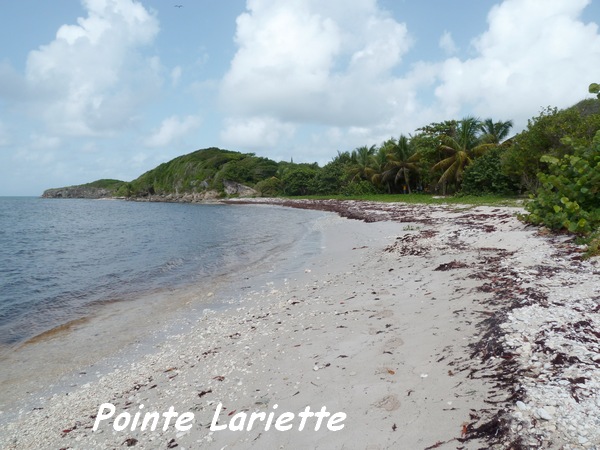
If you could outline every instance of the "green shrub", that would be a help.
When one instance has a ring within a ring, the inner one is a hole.
[[[538,172],[547,172],[548,164],[541,156],[548,155],[559,158],[572,153],[574,146],[589,146],[600,127],[600,114],[595,113],[599,106],[599,99],[589,99],[566,109],[561,110],[549,107],[543,110],[540,115],[529,120],[527,128],[512,139],[512,145],[502,156],[502,170],[507,175],[520,178],[522,186],[531,193],[535,193],[539,186]],[[571,142],[563,140],[567,136],[571,138]]]
[[[343,191],[344,187],[348,184],[347,165],[339,161],[333,161],[319,169],[313,182],[313,190],[316,195],[333,195],[338,194]]]
[[[375,194],[381,193],[381,189],[378,189],[374,184],[370,182],[365,180],[361,180],[361,181],[349,183],[343,190],[343,195],[348,196]]]
[[[284,195],[293,196],[311,195],[315,193],[313,189],[315,179],[319,170],[307,164],[296,164],[289,167],[285,172],[281,179],[283,186]]]
[[[282,183],[279,179],[275,177],[270,178],[266,179],[259,182],[255,185],[254,189],[258,191],[261,196],[266,197],[274,197],[280,195],[283,191],[283,187]]]
[[[525,207],[530,213],[523,217],[526,221],[538,225],[543,225],[553,230],[563,230],[582,235],[588,235],[597,231],[600,226],[600,133],[598,131],[590,147],[575,147],[573,154],[568,154],[560,158],[547,155],[542,157],[542,162],[548,165],[548,171],[538,174],[538,178],[541,184],[536,196]],[[565,138],[564,143],[568,145],[570,141]]]
[[[508,195],[517,193],[518,183],[501,171],[503,149],[498,147],[489,150],[480,157],[474,160],[473,163],[466,168],[461,189],[461,194],[468,195]]]

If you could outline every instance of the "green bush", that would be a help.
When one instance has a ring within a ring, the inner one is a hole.
[[[372,183],[365,180],[361,180],[361,181],[349,183],[343,190],[343,195],[348,196],[352,196],[374,194],[378,194],[382,193],[382,190],[378,188]]]
[[[347,165],[339,161],[333,161],[323,166],[325,167],[319,169],[313,182],[313,190],[316,195],[333,195],[338,194],[343,191],[343,188],[348,184]]]
[[[314,194],[314,185],[315,179],[319,170],[307,164],[296,164],[288,167],[281,179],[283,186],[284,194],[290,196],[301,196]]]
[[[283,191],[283,187],[282,183],[279,179],[275,177],[270,178],[266,179],[259,182],[255,185],[254,189],[258,191],[261,196],[266,197],[274,197],[280,195]]]
[[[546,155],[541,158],[543,163],[548,164],[548,171],[537,174],[541,185],[535,197],[526,207],[529,213],[524,219],[529,222],[538,225],[543,225],[553,230],[565,230],[582,235],[588,235],[597,231],[600,226],[600,132],[597,132],[591,146],[587,147],[575,147],[573,154],[568,154],[560,158]],[[572,142],[566,138],[563,142],[567,145]]]
[[[522,186],[531,193],[535,193],[539,186],[538,172],[547,172],[548,164],[541,156],[548,155],[559,158],[572,153],[574,146],[589,146],[600,127],[600,114],[595,113],[599,106],[599,100],[591,99],[581,102],[569,108],[561,110],[549,107],[545,109],[536,117],[529,120],[526,129],[513,138],[511,147],[502,156],[502,170],[508,176],[520,178]],[[570,143],[562,139],[568,136],[572,139]]]
[[[503,149],[500,146],[489,150],[480,157],[474,160],[473,163],[466,168],[461,189],[461,193],[465,195],[508,195],[517,193],[518,183],[501,171]]]

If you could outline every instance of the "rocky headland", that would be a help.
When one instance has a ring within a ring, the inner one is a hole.
[[[72,199],[77,198],[98,199],[103,198],[111,198],[113,193],[111,190],[105,188],[101,188],[90,186],[81,185],[75,186],[48,189],[42,194],[42,198],[68,198]]]

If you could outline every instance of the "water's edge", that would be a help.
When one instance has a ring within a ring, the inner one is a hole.
[[[142,296],[125,301],[100,303],[93,313],[78,319],[72,320],[6,351],[0,360],[0,422],[40,404],[40,400],[56,393],[66,393],[75,386],[97,380],[104,374],[131,362],[152,351],[171,335],[183,333],[207,311],[232,309],[247,290],[264,287],[265,283],[275,280],[279,282],[302,271],[305,263],[311,258],[317,257],[321,249],[322,234],[319,228],[319,220],[328,220],[332,214],[320,213],[308,218],[304,238],[290,246],[281,246],[263,259],[247,267],[237,267],[234,271],[181,286],[155,289],[145,292]],[[259,206],[259,208],[284,209],[276,206]],[[231,204],[228,208],[237,208]]]

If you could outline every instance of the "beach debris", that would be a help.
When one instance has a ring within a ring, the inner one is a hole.
[[[448,271],[454,269],[458,269],[468,267],[468,264],[458,261],[455,260],[448,263],[441,264],[433,270],[436,271]]]
[[[220,381],[220,382],[225,380],[225,377],[220,375],[218,376],[213,377],[214,380]]]
[[[138,442],[138,440],[134,438],[131,437],[126,439],[124,439],[126,440],[122,443],[129,447],[135,446]]]
[[[167,442],[167,448],[169,449],[178,447],[178,445],[173,437],[172,439]]]
[[[439,448],[443,445],[449,441],[439,441],[434,444],[425,448],[424,450],[432,450],[438,448]]]
[[[212,393],[212,389],[207,389],[209,390],[204,390],[199,393],[198,392],[198,397],[202,398],[204,396],[210,393]]]
[[[80,422],[76,422],[72,427],[68,428],[62,430],[62,437],[64,437],[69,433],[70,433],[78,428],[79,424],[80,425],[82,424]]]
[[[464,422],[461,427],[461,436],[462,438],[466,437],[466,436],[468,432],[468,427],[469,423],[468,422]]]
[[[268,407],[269,404],[271,399],[268,397],[262,397],[262,398],[256,401],[255,402],[254,404],[258,406],[267,407]]]

